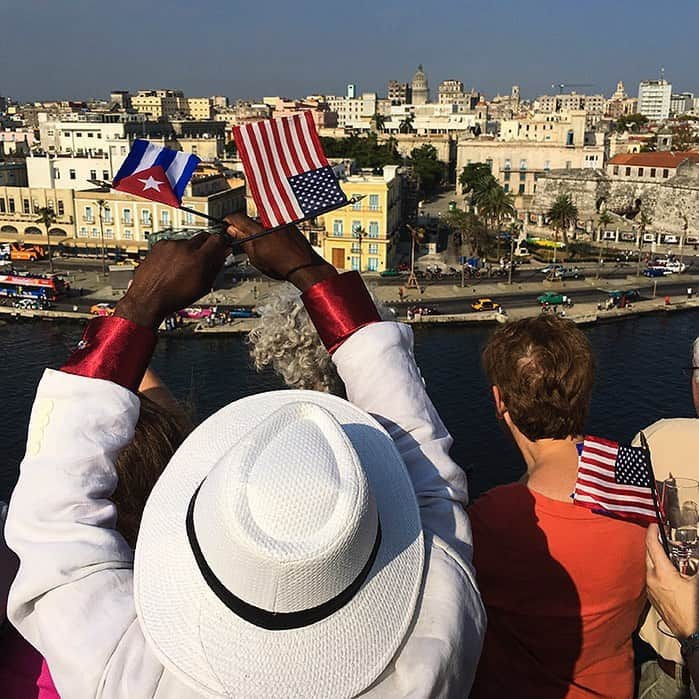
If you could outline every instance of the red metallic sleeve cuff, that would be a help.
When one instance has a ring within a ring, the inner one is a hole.
[[[355,332],[366,325],[380,321],[380,317],[359,273],[354,271],[328,278],[315,284],[302,294],[302,300],[326,348],[332,353]]]
[[[76,349],[60,369],[65,372],[91,378],[98,378],[114,382],[135,392],[138,388],[150,361],[156,342],[156,335],[152,330],[121,317],[113,316],[95,318],[88,323],[82,338]]]

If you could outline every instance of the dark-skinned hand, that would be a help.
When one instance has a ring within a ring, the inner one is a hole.
[[[241,246],[253,265],[264,274],[275,279],[284,279],[289,281],[303,292],[317,282],[337,274],[335,268],[320,257],[312,248],[310,244],[296,226],[288,226],[283,229],[246,243]],[[264,230],[263,226],[243,214],[233,214],[224,218],[228,224],[227,233],[235,239],[239,240]]]
[[[167,316],[191,304],[209,291],[230,250],[231,244],[222,236],[217,234],[201,233],[188,240],[162,240],[156,244],[136,271],[132,282],[126,294],[117,304],[114,315],[126,318],[145,327],[157,328]]]

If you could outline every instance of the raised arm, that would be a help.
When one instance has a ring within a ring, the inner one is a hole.
[[[205,294],[225,257],[226,246],[216,237],[205,235],[186,241],[159,243],[137,273],[127,296],[118,303],[114,317],[91,320],[79,345],[60,372],[46,370],[38,389],[30,421],[27,450],[10,506],[6,534],[8,543],[20,558],[20,568],[10,593],[8,611],[11,621],[45,657],[60,695],[66,697],[150,697],[155,693],[163,668],[148,648],[136,618],[132,592],[133,553],[115,528],[117,513],[109,498],[116,485],[115,458],[132,439],[140,404],[134,392],[141,381],[155,345],[155,330],[165,315]]]

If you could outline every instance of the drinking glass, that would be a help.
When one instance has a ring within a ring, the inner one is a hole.
[[[664,528],[667,536],[670,552],[670,557],[677,569],[684,574],[693,574],[696,570],[696,560],[699,547],[699,482],[695,480],[686,478],[669,478],[662,483],[662,511]]]

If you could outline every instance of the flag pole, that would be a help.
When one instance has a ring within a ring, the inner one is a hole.
[[[646,465],[650,479],[651,491],[655,513],[659,528],[660,536],[663,548],[668,558],[671,558],[669,544],[665,530],[665,525],[660,511],[656,486],[656,481],[652,465],[651,454],[650,449],[645,434],[641,430],[640,438],[642,449],[644,453],[644,461]]]
[[[219,235],[223,235],[230,239],[232,246],[239,246],[245,243],[279,231],[291,225],[296,225],[308,219],[303,218],[276,226],[240,239],[233,239],[225,230],[230,224],[223,219],[214,217],[198,210],[183,206],[175,207],[183,211],[199,216],[213,223],[223,227],[223,230],[218,232]],[[313,217],[333,211],[348,205],[357,203],[366,197],[366,195],[359,195],[352,197],[341,204],[328,207],[315,212]],[[88,181],[102,188],[113,189],[112,184],[103,180],[90,179]]]

